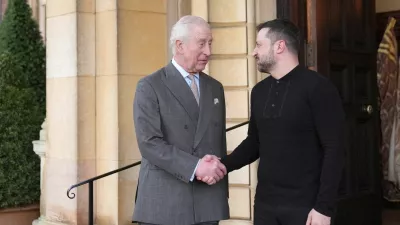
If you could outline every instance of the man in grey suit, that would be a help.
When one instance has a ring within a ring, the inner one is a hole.
[[[217,160],[209,159],[226,156],[225,115],[225,103],[223,86],[216,80],[202,72],[208,62],[211,51],[212,34],[208,23],[200,17],[192,16],[184,16],[172,27],[170,42],[174,56],[172,60],[167,66],[140,80],[137,86],[134,102],[134,118],[136,135],[140,151],[143,157],[139,175],[138,193],[134,212],[133,219],[141,224],[186,225],[196,224],[213,225],[229,218],[228,193],[228,181],[225,166]],[[214,177],[213,181],[207,184],[197,180],[196,176],[202,177],[207,176]]]

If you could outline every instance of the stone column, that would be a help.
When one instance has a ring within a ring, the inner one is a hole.
[[[251,90],[257,82],[264,78],[257,70],[255,61],[252,54],[255,45],[256,33],[255,29],[257,24],[263,20],[276,17],[275,0],[192,0],[192,14],[200,16],[207,20],[211,24],[214,39],[213,43],[211,60],[208,69],[209,74],[218,80],[224,85],[227,111],[227,128],[249,119],[250,111],[250,96]],[[220,224],[251,224],[253,219],[253,206],[255,190],[257,183],[257,162],[252,164],[230,174],[229,178],[230,188],[230,197],[229,202],[230,206],[231,220],[224,221]],[[247,125],[227,133],[228,152],[232,151],[247,136]]]
[[[172,58],[172,50],[169,46],[169,42],[170,32],[172,28],[173,25],[183,16],[187,15],[191,15],[192,5],[191,6],[192,0],[168,0],[167,3],[167,37],[168,53],[167,64]]]
[[[5,12],[8,4],[8,0],[4,0],[0,2],[0,10],[1,8],[0,17],[1,17],[0,19],[3,19],[4,17]]]
[[[278,0],[255,0],[255,16],[256,26],[260,23],[275,19],[277,16],[276,5],[276,1]],[[265,73],[261,73],[257,71],[257,82],[262,80],[269,76],[269,74]]]
[[[209,21],[209,1],[207,0],[191,0],[191,15],[202,17],[204,20]],[[208,63],[205,68],[204,71],[204,73],[209,74],[209,67],[210,63]]]
[[[32,17],[37,20],[38,20],[39,14],[39,1],[41,0],[27,0],[27,3],[31,6],[32,12]]]
[[[47,125],[46,160],[43,173],[44,177],[42,187],[42,198],[45,202],[41,217],[36,224],[87,224],[88,198],[86,185],[73,191],[77,196],[72,200],[67,197],[66,192],[69,186],[95,175],[95,34],[95,23],[94,0],[47,0],[46,4],[47,62]]]
[[[135,162],[141,160],[141,156],[137,146],[134,130],[133,117],[133,100],[137,82],[141,78],[154,72],[166,64],[168,56],[167,33],[167,18],[166,14],[167,0],[151,0],[147,1],[139,0],[97,0],[96,9],[96,173],[101,174]],[[131,224],[134,205],[134,200],[139,168],[133,168],[100,180],[96,183],[97,219],[97,225],[122,224]]]
[[[38,18],[39,28],[45,43],[46,43],[46,0],[38,0],[39,2],[38,10],[39,12]]]
[[[210,62],[210,75],[214,77],[224,85],[226,101],[227,127],[230,127],[238,123],[249,120],[249,93],[254,83],[248,81],[253,81],[256,75],[254,69],[254,62],[250,56],[251,52],[249,48],[254,42],[254,35],[250,33],[254,30],[254,0],[236,0],[232,1],[220,0],[215,1],[209,1],[208,14],[214,37],[214,41],[212,51],[212,59]],[[229,189],[230,195],[229,202],[230,206],[231,220],[237,219],[251,221],[252,204],[251,199],[250,176],[252,173],[248,165],[239,170],[234,172],[229,175],[229,181],[230,185]],[[232,151],[246,136],[247,126],[227,133],[228,151]]]
[[[40,186],[41,190],[40,201],[40,211],[41,215],[44,211],[45,207],[45,200],[44,195],[45,191],[43,187],[44,172],[43,174],[44,169],[46,154],[46,140],[47,136],[46,125],[46,118],[42,125],[42,129],[39,136],[40,136],[39,140],[32,141],[33,145],[33,150],[40,158],[41,163],[40,176]],[[33,225],[38,224],[40,219],[33,221]]]

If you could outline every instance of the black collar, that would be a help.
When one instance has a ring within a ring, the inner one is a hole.
[[[295,74],[301,70],[301,66],[299,65],[298,65],[295,67],[288,73],[281,78],[280,79],[276,79],[272,76],[271,76],[273,80],[273,82],[280,83],[280,82],[284,83],[288,82],[293,79],[294,75]]]

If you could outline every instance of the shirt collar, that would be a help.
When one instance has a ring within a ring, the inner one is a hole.
[[[180,66],[174,59],[173,57],[172,59],[172,63],[184,78],[185,78],[190,74]],[[194,75],[198,80],[199,78],[199,73],[197,73],[195,74]]]
[[[300,71],[301,67],[302,66],[298,65],[291,70],[291,71],[281,78],[280,79],[276,79],[271,76],[272,77],[274,81],[279,82],[286,82],[291,80],[294,74],[298,73]]]

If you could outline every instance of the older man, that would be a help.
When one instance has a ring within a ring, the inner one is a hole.
[[[226,156],[225,119],[225,103],[223,86],[213,78],[202,72],[208,62],[211,50],[212,36],[208,23],[199,17],[191,16],[184,16],[172,27],[170,42],[174,57],[167,66],[140,80],[137,86],[134,103],[134,118],[136,134],[139,148],[143,158],[139,176],[139,183],[136,203],[133,220],[143,224],[187,225],[194,224],[218,224],[219,220],[229,219],[228,194],[228,183],[225,166],[218,161],[206,159],[210,155],[221,157]],[[211,186],[196,180],[196,176],[208,176],[219,182]]]

